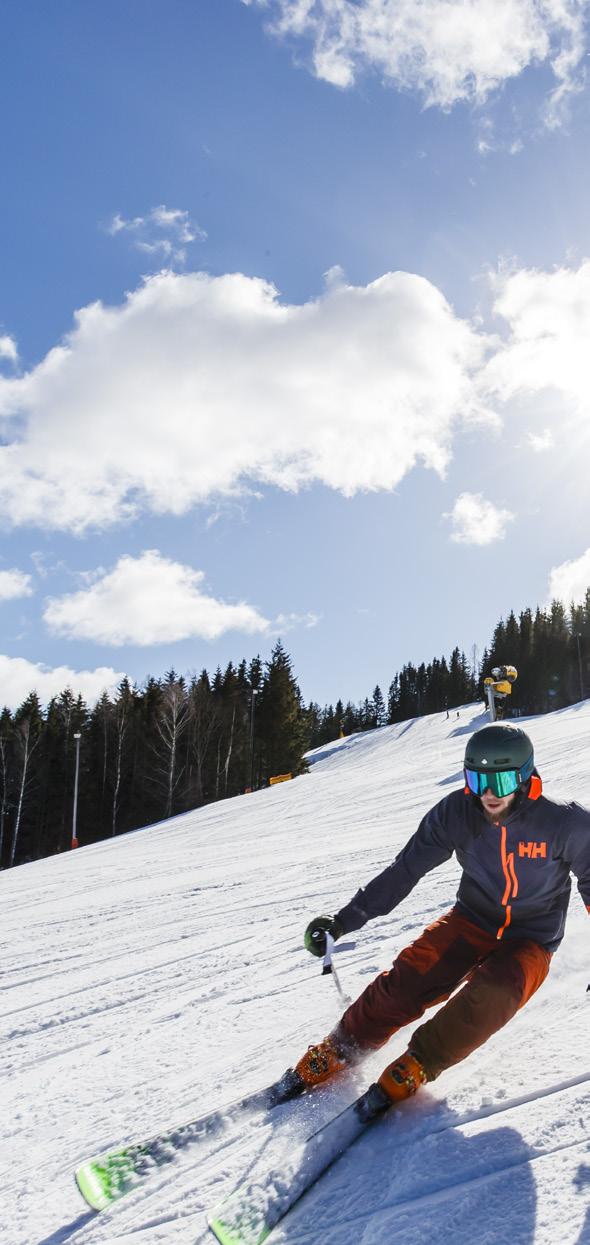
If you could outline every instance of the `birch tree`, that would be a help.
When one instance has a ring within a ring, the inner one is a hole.
[[[0,716],[0,869],[2,864],[4,845],[4,838],[9,806],[9,746],[12,733],[12,720],[9,710],[5,709]]]
[[[124,766],[132,724],[135,696],[130,681],[126,678],[120,683],[117,701],[113,707],[111,716],[114,742],[113,751],[113,787],[111,809],[111,838],[117,834],[120,808],[123,791]]]
[[[15,721],[14,737],[16,754],[20,765],[20,773],[17,778],[15,819],[9,861],[9,868],[14,865],[25,804],[32,787],[35,775],[32,766],[32,760],[38,747],[41,736],[42,719],[40,705],[37,695],[33,692],[26,700]]]
[[[164,791],[165,797],[164,818],[171,816],[175,805],[175,798],[185,772],[185,766],[181,761],[180,744],[189,724],[190,713],[183,679],[178,679],[172,671],[163,688],[155,722],[156,744],[156,780]]]

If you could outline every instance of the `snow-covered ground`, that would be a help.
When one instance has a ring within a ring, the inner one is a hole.
[[[427,808],[460,782],[465,736],[484,722],[479,705],[455,715],[437,715],[343,740],[313,753],[309,775],[123,837],[6,872],[1,877],[1,1077],[0,1234],[3,1245],[193,1245],[210,1240],[205,1214],[250,1166],[263,1146],[272,1165],[358,1092],[406,1043],[407,1032],[335,1089],[277,1112],[271,1122],[257,1118],[179,1153],[176,1161],[100,1216],[87,1211],[71,1175],[81,1160],[125,1140],[142,1137],[231,1100],[273,1078],[332,1026],[342,1010],[332,980],[302,948],[302,929],[315,914],[336,909],[397,854]],[[272,1233],[277,1245],[555,1245],[590,1243],[590,950],[588,915],[574,889],[567,934],[543,988],[513,1022],[477,1053],[374,1126],[325,1176]],[[353,996],[454,899],[459,869],[454,861],[426,877],[398,910],[338,944],[336,963],[344,989]],[[528,722],[547,794],[570,795],[590,805],[590,701]]]

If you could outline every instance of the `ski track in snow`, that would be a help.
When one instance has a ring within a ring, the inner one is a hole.
[[[346,1105],[408,1043],[405,1031],[352,1075],[315,1098],[291,1104],[269,1116],[228,1117],[222,1129],[195,1142],[101,1216],[87,1210],[73,1182],[73,1169],[91,1155],[216,1109],[273,1078],[332,1026],[342,1010],[332,982],[301,948],[302,932],[310,916],[337,908],[396,855],[427,809],[460,782],[465,737],[484,722],[480,705],[462,708],[459,719],[440,714],[340,741],[311,753],[311,773],[293,782],[212,806],[142,831],[1,874],[0,1081],[3,1109],[0,1172],[1,1245],[208,1245],[206,1213],[246,1175],[292,1160],[306,1138]],[[590,1020],[588,919],[574,886],[567,932],[544,987],[514,1021],[470,1058],[373,1126],[322,1178],[271,1234],[274,1245],[517,1245],[590,1245]],[[342,940],[336,955],[342,986],[353,997],[427,924],[452,904],[459,874],[455,861],[427,876],[396,911]],[[590,805],[590,701],[528,722],[546,790]]]

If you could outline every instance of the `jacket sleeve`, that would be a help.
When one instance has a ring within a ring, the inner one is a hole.
[[[424,817],[415,833],[396,858],[393,863],[357,892],[351,901],[336,914],[345,934],[360,928],[373,918],[389,913],[405,898],[424,875],[449,859],[454,849],[448,826],[447,799],[445,798]]]
[[[576,878],[579,892],[589,914],[590,914],[590,811],[582,806],[572,802],[568,807],[565,855],[571,871]]]

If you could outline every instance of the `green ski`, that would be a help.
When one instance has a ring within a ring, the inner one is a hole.
[[[209,1226],[220,1245],[262,1245],[274,1227],[287,1213],[294,1204],[318,1179],[336,1159],[350,1147],[372,1122],[384,1114],[392,1105],[391,1100],[379,1086],[374,1084],[352,1104],[309,1138],[291,1158],[277,1170],[266,1171],[243,1182],[208,1217]]]
[[[75,1177],[79,1191],[89,1206],[98,1211],[104,1210],[150,1176],[154,1170],[174,1160],[179,1150],[223,1130],[234,1118],[249,1112],[269,1110],[301,1093],[300,1084],[294,1081],[292,1074],[287,1074],[271,1085],[247,1095],[223,1108],[204,1115],[143,1141],[131,1143],[105,1152],[86,1161],[76,1170]]]

